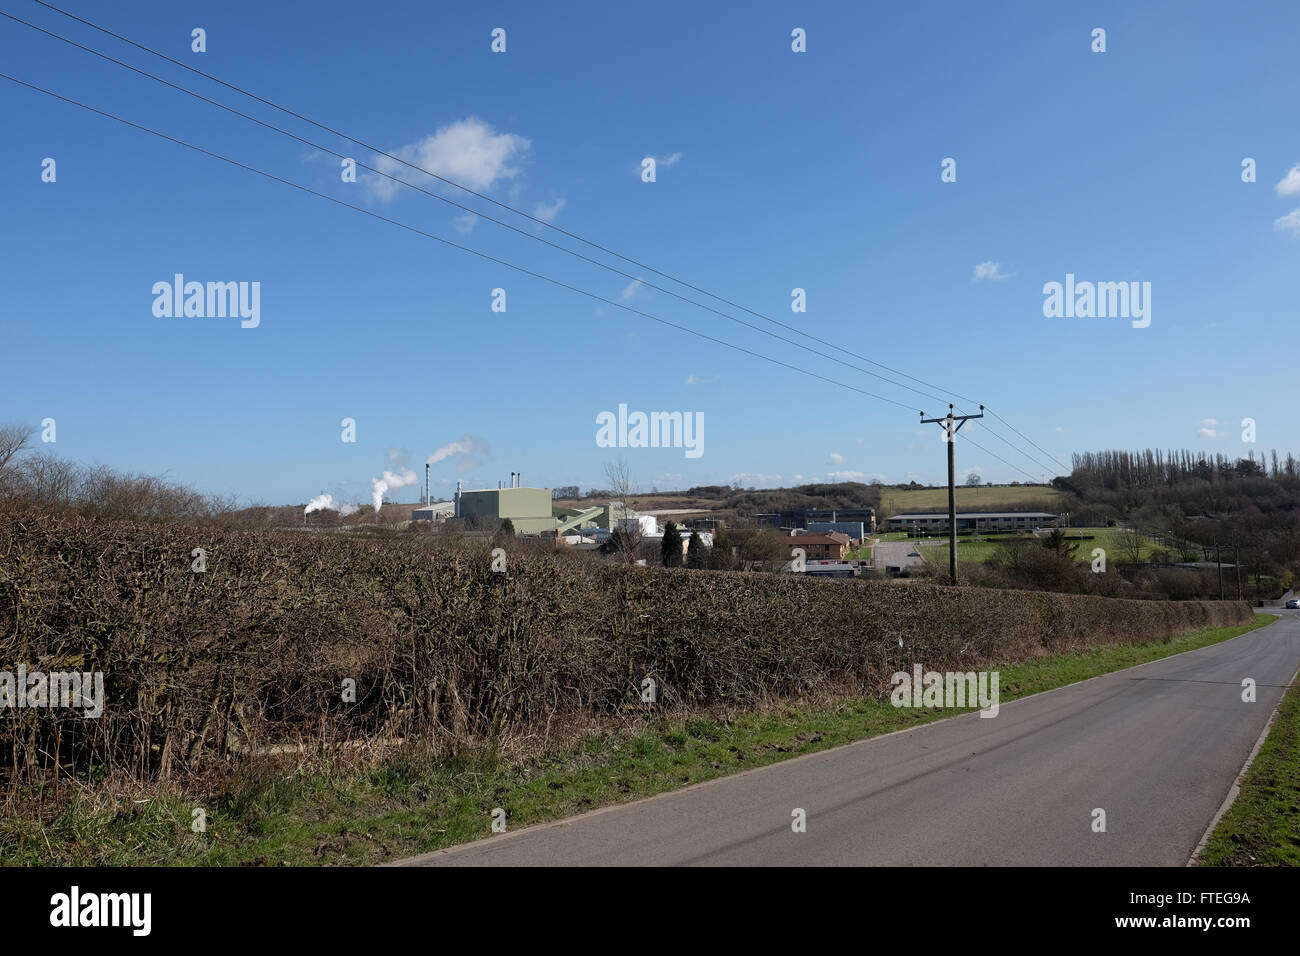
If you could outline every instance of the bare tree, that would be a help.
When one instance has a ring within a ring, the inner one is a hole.
[[[0,425],[0,474],[4,473],[9,464],[27,445],[35,431],[33,427],[18,423]]]
[[[1124,555],[1132,564],[1141,563],[1142,555],[1148,544],[1145,536],[1138,528],[1126,528],[1119,531],[1116,537],[1117,544]]]
[[[630,563],[636,559],[643,539],[640,523],[622,519],[630,518],[631,507],[630,500],[635,488],[631,475],[631,470],[626,458],[621,457],[605,465],[605,474],[612,496],[618,500],[619,508],[615,510],[614,501],[610,502],[611,529],[614,533],[611,538],[611,544],[619,556]]]
[[[68,506],[75,503],[81,480],[80,470],[77,465],[48,452],[28,456],[19,468],[15,469],[17,491],[20,496],[44,505],[57,506]]]

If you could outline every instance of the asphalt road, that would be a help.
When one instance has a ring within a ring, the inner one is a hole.
[[[925,563],[922,557],[909,557],[910,553],[915,552],[919,553],[916,541],[878,541],[873,547],[873,562],[876,570],[884,571],[888,566],[896,566],[904,568]]]
[[[1300,612],[1283,610],[1279,621],[1233,640],[1009,703],[992,719],[972,714],[810,755],[667,794],[405,860],[402,865],[1175,865],[1186,863],[1228,792],[1300,662]],[[1257,681],[1256,703],[1242,702],[1242,679]],[[793,809],[806,810],[806,832],[792,832]],[[1106,811],[1106,832],[1092,832],[1095,808]]]

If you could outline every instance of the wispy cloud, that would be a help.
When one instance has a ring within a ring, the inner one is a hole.
[[[986,280],[995,281],[999,281],[1010,278],[1010,275],[1000,272],[1000,263],[992,261],[987,261],[974,266],[972,282],[976,282]]]
[[[462,235],[467,235],[472,232],[479,220],[478,216],[472,213],[467,213],[453,219],[453,227]]]
[[[566,199],[560,198],[550,203],[543,202],[539,202],[535,205],[533,215],[536,218],[546,222],[553,222],[563,208],[566,204]]]
[[[1217,429],[1217,419],[1208,418],[1201,421],[1197,433],[1198,437],[1202,438],[1211,439],[1223,436],[1225,433]]]
[[[643,284],[643,280],[638,276],[622,290],[618,297],[619,303],[624,303],[631,300],[637,293]]]
[[[832,452],[828,456],[828,463],[835,465],[843,465],[845,460],[842,454]]]
[[[661,170],[668,169],[674,166],[682,159],[684,154],[681,152],[675,152],[665,156],[660,156],[648,155],[646,158],[654,159],[656,171]],[[637,175],[641,175],[643,160],[638,160],[635,167]]]
[[[1300,235],[1300,208],[1297,208],[1285,216],[1279,218],[1274,221],[1274,229],[1277,231],[1288,231],[1294,235]]]

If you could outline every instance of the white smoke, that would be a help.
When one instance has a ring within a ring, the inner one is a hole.
[[[477,467],[480,462],[480,456],[492,454],[487,441],[479,437],[466,435],[438,449],[429,456],[426,463],[433,465],[458,455],[457,471],[462,473]],[[380,477],[371,478],[372,500],[376,514],[380,511],[384,495],[391,490],[416,484],[419,479],[415,472],[406,465],[403,455],[396,450],[391,450],[388,457],[394,465],[394,470],[385,470]]]
[[[342,518],[359,511],[359,506],[353,503],[343,502],[335,502],[333,496],[328,494],[322,494],[311,500],[304,509],[304,515],[320,510],[335,510]]]
[[[464,473],[478,466],[481,456],[490,455],[492,451],[486,440],[476,436],[466,435],[436,450],[427,460],[427,464],[433,465],[457,455],[462,455],[461,459],[457,464],[457,473]]]
[[[380,510],[384,494],[390,490],[414,484],[418,481],[415,471],[403,466],[399,472],[385,470],[380,478],[371,478],[372,492],[372,501],[376,514]]]

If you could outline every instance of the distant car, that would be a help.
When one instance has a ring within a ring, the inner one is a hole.
[[[1286,602],[1285,607],[1288,609],[1300,609],[1300,599],[1291,599]]]
[[[920,557],[920,553],[916,551],[912,551],[906,556],[916,558]]]

